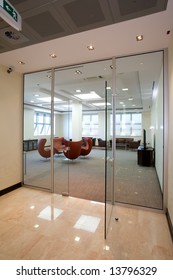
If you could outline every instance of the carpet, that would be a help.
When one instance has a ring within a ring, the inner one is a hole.
[[[91,153],[87,157],[82,156],[72,161],[66,159],[63,154],[55,155],[54,158],[54,193],[63,194],[94,201],[103,202],[105,201],[105,149],[92,149]],[[144,167],[137,164],[137,151],[117,150],[116,152],[115,165],[115,195],[114,200],[118,202],[147,207],[162,209],[162,196],[156,172],[154,167]],[[51,183],[51,174],[50,176],[51,164],[50,159],[45,159],[40,156],[37,151],[31,151],[26,153],[26,173],[24,176],[24,184],[51,190],[50,189]],[[107,194],[108,201],[110,196],[109,188]]]

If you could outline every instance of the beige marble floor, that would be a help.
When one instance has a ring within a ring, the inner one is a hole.
[[[155,259],[159,259],[164,260],[173,259],[173,244],[170,235],[165,215],[153,212],[117,206],[113,206],[112,216],[110,220],[109,234],[107,240],[104,239],[104,204],[70,197],[63,197],[59,195],[23,187],[0,197],[0,260],[7,260],[22,259],[31,260],[36,259],[41,260],[48,259],[53,260],[57,259],[64,260],[72,259],[89,260],[93,259],[98,260],[104,260]],[[117,216],[119,221],[114,221]]]

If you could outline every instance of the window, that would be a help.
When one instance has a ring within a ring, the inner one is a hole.
[[[34,136],[43,135],[50,135],[51,133],[51,114],[49,113],[39,112],[35,112],[34,117]]]
[[[98,134],[98,115],[94,114],[95,115],[83,115],[82,132],[82,136],[97,136]]]
[[[131,113],[123,114],[120,113],[116,114],[116,135],[119,136],[141,136],[142,134],[142,114],[140,113]],[[110,117],[110,121],[111,135],[112,135],[113,124],[112,123],[112,114]]]

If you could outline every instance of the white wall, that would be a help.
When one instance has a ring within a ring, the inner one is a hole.
[[[101,139],[105,140],[105,112],[103,111],[104,112],[99,112],[98,114],[99,128],[98,134],[98,138],[103,138]]]
[[[63,135],[63,115],[61,114],[55,114],[55,136],[58,137],[63,137],[64,133]]]
[[[22,181],[22,151],[23,147],[22,140],[22,108],[23,104],[22,97],[22,75],[14,71],[10,75],[6,71],[6,67],[0,65],[0,129],[1,133],[0,142],[1,151],[0,160],[0,190],[1,190],[19,183]]]
[[[81,140],[82,136],[82,104],[78,102],[73,102],[72,105],[72,138],[74,141],[78,141]]]
[[[152,139],[155,151],[155,166],[158,178],[160,183],[161,189],[163,189],[163,67],[160,74],[159,83],[156,87],[155,91],[154,92],[154,96],[151,111],[151,122],[153,137],[153,139]]]
[[[146,112],[142,112],[142,129],[145,129],[146,131],[146,142],[148,146],[152,146],[151,133],[151,128],[150,130],[151,122],[151,112],[149,111],[144,111]],[[141,137],[141,144],[143,144],[143,134]]]
[[[24,111],[24,140],[33,139],[37,137],[34,137],[34,111],[33,109],[25,108]]]
[[[169,47],[168,51],[168,55],[169,73],[169,130],[168,128],[169,133],[168,140],[169,138],[169,142],[168,163],[168,195],[167,193],[168,199],[168,208],[169,214],[173,225],[173,120],[172,122],[173,118],[173,36],[172,38]]]

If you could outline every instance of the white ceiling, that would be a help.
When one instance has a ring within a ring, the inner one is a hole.
[[[120,57],[160,50],[168,47],[169,41],[173,31],[173,0],[168,0],[167,10],[142,17],[121,22],[67,36],[28,46],[11,51],[0,53],[0,63],[8,68],[11,67],[17,71],[23,73],[28,73],[45,69],[46,70],[36,74],[30,74],[26,76],[25,91],[25,101],[28,105],[32,99],[38,107],[40,103],[33,94],[39,89],[41,96],[50,96],[50,81],[47,77],[50,68],[77,65],[82,66],[82,76],[77,76],[73,74],[78,67],[59,72],[55,76],[55,94],[65,102],[68,95],[72,100],[76,89],[80,87],[84,93],[95,90],[104,100],[104,81],[110,82],[112,75],[110,68],[111,60],[95,63],[83,64],[86,62],[98,61],[104,59],[109,59],[114,56]],[[128,109],[131,106],[128,98],[133,96],[136,108],[145,110],[149,110],[152,102],[152,90],[153,82],[157,83],[161,68],[162,63],[160,53],[156,52],[155,54],[133,56],[117,59],[117,84],[116,88],[118,96],[117,101],[120,108],[119,102],[125,102]],[[83,109],[96,109],[90,102],[83,102]],[[136,36],[143,34],[144,40],[139,42],[136,41]],[[95,48],[95,51],[88,51],[87,46],[92,44]],[[129,88],[129,91],[125,93],[121,92],[124,86]],[[54,53],[58,56],[52,59],[49,53]],[[18,61],[24,61],[24,65],[18,64]],[[45,104],[45,107],[50,107],[50,104]],[[58,105],[57,110],[62,110]],[[105,68],[109,69],[106,74]],[[102,75],[103,79],[97,77]],[[139,62],[143,62],[142,67]]]
[[[173,0],[168,0],[167,10],[149,15],[109,25],[95,29],[59,38],[7,52],[1,53],[0,56],[0,64],[4,65],[8,67],[13,66],[16,71],[23,73],[35,71],[42,69],[46,69],[51,67],[55,67],[97,60],[104,58],[110,58],[113,56],[120,56],[156,50],[168,47],[169,41],[173,31]],[[143,34],[144,40],[140,42],[136,42],[136,36],[142,34]],[[91,44],[95,46],[95,52],[88,51],[87,46]],[[58,56],[53,60],[50,56],[49,53],[54,53]],[[23,61],[25,65],[19,65],[17,61]],[[166,34],[169,29],[171,31],[169,35]]]

